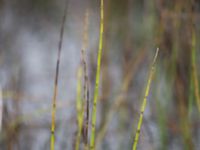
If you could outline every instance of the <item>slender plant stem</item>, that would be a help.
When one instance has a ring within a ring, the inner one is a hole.
[[[129,72],[126,74],[124,78],[119,92],[116,92],[119,94],[113,99],[117,99],[114,102],[114,103],[109,110],[109,111],[106,116],[105,121],[102,127],[98,133],[96,140],[96,145],[98,146],[106,134],[109,124],[110,123],[112,119],[114,114],[117,110],[123,101],[126,97],[124,93],[127,93],[129,87],[132,79],[141,63],[142,63],[142,60],[144,60],[146,53],[146,49],[143,49],[140,54],[135,58],[131,59],[134,60],[127,66],[130,66]]]
[[[195,98],[196,100],[198,110],[200,113],[200,101],[199,88],[199,84],[197,72],[196,61],[196,38],[195,31],[195,27],[193,24],[192,31],[192,51],[191,49],[192,55],[191,53],[192,59],[192,75],[194,87]]]
[[[97,66],[96,79],[95,83],[94,98],[93,102],[92,119],[92,127],[91,132],[90,145],[90,149],[93,150],[95,149],[95,138],[96,122],[96,116],[97,102],[99,91],[99,83],[100,77],[101,61],[102,53],[103,43],[103,39],[104,23],[104,5],[103,0],[101,0],[100,13],[100,25],[99,42],[98,56],[97,61]]]
[[[147,84],[145,92],[145,94],[142,105],[140,110],[140,114],[139,121],[138,123],[135,137],[132,149],[135,150],[137,149],[138,139],[139,141],[140,132],[143,120],[144,112],[146,108],[147,100],[148,97],[151,84],[155,70],[155,63],[158,55],[159,49],[160,48],[157,48],[156,53],[154,57],[153,63],[151,67],[151,70],[149,75]]]
[[[59,40],[58,47],[58,54],[56,67],[56,71],[54,85],[54,90],[52,104],[52,114],[51,131],[51,137],[50,150],[54,150],[55,148],[55,128],[56,122],[55,124],[56,110],[56,105],[58,89],[58,83],[59,71],[60,59],[62,47],[64,31],[65,22],[66,18],[67,4],[67,2],[65,7],[64,14],[65,15],[63,15],[61,27]]]
[[[87,47],[88,41],[88,16],[89,14],[88,9],[85,14],[84,25],[83,39],[83,43],[81,51],[81,63],[78,70],[78,74],[77,91],[77,117],[78,129],[76,141],[75,150],[79,150],[81,138],[81,132],[83,135],[84,145],[84,149],[87,149],[88,145],[88,129],[89,111],[89,93],[87,69],[86,59],[85,52]],[[83,99],[82,96],[82,91],[81,93],[82,85],[82,76],[84,77],[83,90]],[[84,115],[86,111],[86,116],[84,119]]]
[[[88,46],[88,34],[89,18],[89,9],[86,9],[84,24],[83,41],[83,47],[81,51],[82,57],[83,72],[84,76],[84,101],[85,113],[87,114],[85,114],[83,130],[84,147],[84,150],[87,150],[88,148],[88,131],[89,115],[89,86],[88,73],[87,69],[86,54],[86,50]]]
[[[80,65],[78,69],[78,73],[77,88],[77,96],[76,100],[77,98],[76,102],[77,116],[78,129],[76,141],[75,148],[75,150],[79,150],[81,135],[82,128],[83,124],[83,117],[84,111],[84,107],[83,103],[84,104],[82,100],[82,89],[81,91],[82,87],[82,66]]]

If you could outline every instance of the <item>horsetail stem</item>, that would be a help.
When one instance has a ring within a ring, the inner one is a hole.
[[[192,54],[191,53],[192,60],[191,58],[192,62],[192,75],[194,87],[194,92],[197,105],[198,110],[200,113],[200,99],[199,90],[199,86],[198,82],[199,84],[197,72],[196,59],[196,35],[194,29],[195,31],[195,27],[193,23],[192,34],[192,46],[191,44],[192,48],[191,52]]]
[[[145,94],[142,104],[140,111],[140,115],[139,120],[137,127],[136,133],[132,149],[135,150],[137,149],[138,139],[139,141],[140,132],[143,120],[144,112],[146,107],[147,101],[147,97],[148,97],[151,84],[155,70],[155,65],[159,50],[159,48],[157,48],[156,53],[154,57],[154,58],[151,68],[147,83],[145,91]]]
[[[86,54],[86,50],[88,46],[88,34],[89,18],[89,11],[87,8],[85,15],[84,24],[83,41],[83,47],[81,51],[82,61],[83,70],[84,80],[84,101],[85,113],[87,114],[85,114],[83,130],[84,147],[85,150],[89,149],[88,148],[88,130],[89,114],[89,87],[88,74],[87,69]]]
[[[83,112],[84,105],[82,104],[84,104],[82,100],[82,89],[81,91],[82,87],[82,66],[80,65],[78,69],[77,88],[77,95],[76,102],[77,116],[78,130],[76,139],[75,150],[79,150],[81,135],[82,128],[83,122],[83,118],[84,110]]]
[[[77,112],[78,130],[76,142],[75,149],[78,150],[79,150],[81,137],[81,133],[83,133],[84,143],[84,149],[87,149],[88,135],[88,129],[89,111],[89,98],[88,81],[87,68],[85,52],[87,47],[88,41],[88,16],[89,14],[88,9],[85,14],[84,25],[83,39],[83,43],[81,51],[81,64],[79,67],[78,74],[77,93]],[[82,76],[84,76],[83,91],[83,98],[81,98],[82,96],[81,97],[82,91],[81,93],[82,85]],[[84,119],[85,110],[86,112],[86,116]]]
[[[96,116],[97,102],[99,91],[99,83],[100,77],[101,61],[102,53],[103,43],[103,39],[104,23],[104,5],[103,0],[101,0],[100,11],[100,25],[99,42],[99,47],[98,51],[97,66],[96,77],[94,93],[93,105],[92,116],[92,127],[91,132],[90,145],[90,149],[93,150],[95,149],[95,138],[96,122]]]

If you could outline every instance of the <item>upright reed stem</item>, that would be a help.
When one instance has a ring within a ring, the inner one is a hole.
[[[88,73],[87,69],[86,54],[86,50],[88,46],[88,35],[89,19],[89,9],[86,9],[85,17],[84,21],[84,25],[83,40],[83,47],[81,51],[82,59],[82,63],[84,78],[84,105],[85,113],[86,113],[85,115],[83,129],[84,148],[84,150],[87,150],[88,148],[88,131],[89,115],[89,86]]]
[[[196,60],[196,39],[195,26],[193,22],[192,25],[192,39],[191,44],[192,42],[191,46],[192,46],[191,54],[191,58],[192,64],[191,62],[192,68],[192,75],[194,87],[194,92],[197,105],[198,110],[200,113],[200,101],[199,86],[198,75],[197,71]]]
[[[83,70],[81,64],[78,69],[77,87],[77,95],[76,102],[77,116],[78,130],[76,140],[75,146],[75,150],[79,150],[81,137],[82,128],[83,122],[84,108],[84,104],[81,94],[82,96],[82,74]]]
[[[149,92],[151,84],[155,70],[155,65],[159,50],[159,48],[157,48],[156,55],[155,53],[154,59],[152,64],[150,73],[148,79],[146,87],[145,94],[142,105],[140,110],[140,114],[139,121],[138,123],[135,137],[132,149],[135,150],[137,149],[138,139],[139,141],[140,132],[143,120],[144,112],[146,107],[148,95],[149,95]]]
[[[84,145],[84,150],[87,150],[88,148],[88,129],[89,111],[89,87],[87,71],[87,66],[85,53],[88,43],[88,24],[89,12],[90,11],[86,10],[84,22],[83,41],[82,49],[81,50],[81,63],[79,69],[77,87],[77,103],[78,129],[76,141],[75,150],[79,150],[81,138],[81,134],[83,135]],[[83,99],[81,95],[82,94],[81,90],[82,86],[82,75],[84,76],[83,91]],[[85,119],[84,117],[85,111],[86,112]]]
[[[100,13],[100,25],[99,42],[98,56],[97,61],[97,68],[96,77],[94,93],[93,107],[92,114],[92,127],[91,132],[90,145],[90,149],[93,150],[95,149],[95,138],[96,122],[96,116],[97,102],[99,91],[99,83],[100,77],[101,61],[102,53],[103,43],[103,39],[104,23],[104,5],[103,0],[101,0]]]
[[[55,128],[56,122],[55,124],[56,110],[56,105],[58,89],[58,83],[59,71],[60,59],[62,46],[64,31],[65,22],[66,18],[67,7],[67,3],[66,2],[64,13],[62,20],[62,24],[61,25],[59,41],[58,46],[58,54],[56,67],[56,71],[54,85],[54,90],[52,104],[52,114],[51,131],[51,137],[50,150],[54,150],[55,144]]]

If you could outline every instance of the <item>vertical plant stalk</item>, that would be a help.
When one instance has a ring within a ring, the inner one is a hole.
[[[144,59],[146,54],[146,49],[143,49],[140,54],[135,58],[131,59],[134,60],[127,66],[131,67],[129,69],[129,71],[124,78],[122,84],[120,88],[119,95],[118,94],[116,98],[113,99],[116,99],[114,103],[109,110],[109,111],[106,116],[104,125],[103,126],[100,130],[96,139],[96,145],[100,144],[101,140],[102,141],[106,134],[109,124],[111,121],[115,111],[117,111],[119,106],[120,106],[124,99],[126,99],[126,96],[124,96],[124,93],[127,93],[128,90],[132,79],[135,74],[136,73],[138,68]]]
[[[192,52],[191,50],[192,54],[191,56],[192,58],[192,75],[194,86],[194,92],[197,105],[198,110],[200,113],[200,102],[199,87],[198,76],[197,72],[196,61],[196,56],[195,58],[196,54],[196,37],[194,29],[194,25],[193,23],[192,32]]]
[[[82,128],[83,122],[84,107],[82,99],[82,89],[81,91],[82,87],[82,66],[80,65],[78,69],[78,73],[77,88],[77,95],[76,102],[77,116],[78,130],[76,139],[75,150],[79,150],[81,135]]]
[[[100,25],[99,42],[98,56],[97,61],[97,68],[96,77],[94,93],[93,107],[92,114],[92,125],[90,141],[90,149],[93,150],[95,149],[95,138],[96,122],[96,116],[97,102],[99,91],[99,83],[100,77],[101,61],[102,53],[103,43],[103,39],[104,23],[104,5],[103,0],[101,0],[100,11]]]
[[[146,108],[147,100],[148,97],[151,84],[155,70],[155,65],[159,50],[159,48],[157,48],[156,53],[154,57],[154,58],[151,68],[147,83],[145,91],[145,94],[142,104],[140,111],[140,115],[139,120],[137,127],[135,138],[134,140],[132,149],[135,150],[137,149],[137,145],[139,140],[140,132],[143,120],[144,112]]]
[[[88,150],[88,133],[89,119],[89,82],[87,77],[86,84],[87,85],[86,92],[86,114],[85,123],[84,136],[83,136],[85,140],[84,141],[84,150]]]
[[[89,87],[88,74],[87,69],[86,54],[86,50],[88,46],[88,34],[89,18],[89,9],[86,9],[85,17],[84,21],[84,25],[83,40],[83,47],[81,51],[82,60],[82,64],[84,77],[84,105],[83,109],[86,109],[82,111],[86,113],[85,115],[83,127],[83,136],[84,146],[84,150],[87,150],[88,148],[88,131],[89,115]]]
[[[81,138],[81,133],[83,133],[84,145],[84,149],[87,149],[88,135],[88,129],[89,111],[89,93],[87,69],[86,59],[85,52],[87,47],[88,41],[88,20],[89,14],[88,9],[85,14],[84,25],[83,39],[83,43],[81,51],[81,64],[78,71],[78,75],[77,92],[77,114],[78,128],[77,137],[76,141],[75,150],[79,150]],[[82,85],[82,75],[84,76],[83,91],[83,98],[81,98],[82,96],[82,91],[81,93]],[[84,112],[86,112],[86,116],[84,120]]]
[[[54,150],[55,144],[55,130],[56,122],[55,124],[56,110],[56,105],[58,89],[58,83],[59,71],[60,59],[62,47],[64,31],[65,22],[66,18],[67,7],[67,3],[66,2],[64,13],[62,20],[62,24],[61,25],[59,41],[58,46],[58,53],[56,67],[56,71],[54,85],[54,90],[52,104],[52,114],[51,131],[51,137],[50,150]]]

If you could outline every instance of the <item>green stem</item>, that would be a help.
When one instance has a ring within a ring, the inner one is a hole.
[[[99,42],[99,46],[98,53],[97,66],[96,79],[95,83],[94,98],[93,102],[92,119],[92,126],[90,142],[90,149],[93,150],[95,149],[95,138],[96,122],[96,117],[97,101],[99,93],[99,83],[100,77],[101,61],[102,54],[103,42],[103,36],[104,26],[103,28],[104,24],[104,7],[103,0],[101,0],[100,13],[100,25]]]
[[[137,149],[137,145],[139,140],[140,132],[143,120],[144,113],[146,106],[147,102],[147,98],[149,94],[150,87],[153,77],[155,70],[155,64],[159,50],[158,47],[156,53],[157,54],[155,54],[153,62],[150,73],[148,79],[147,85],[146,87],[145,94],[142,105],[140,110],[140,114],[139,121],[138,123],[135,137],[132,149],[135,150]]]

